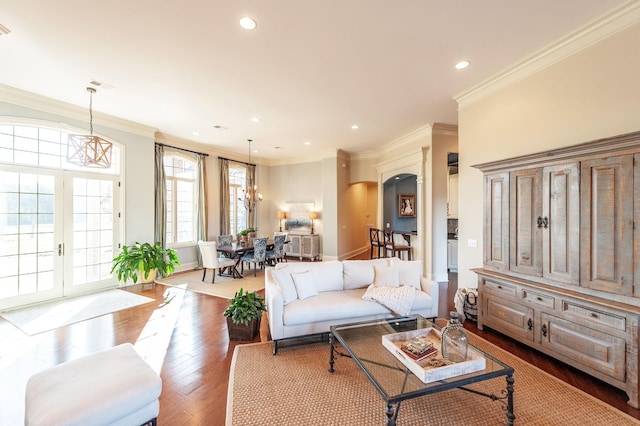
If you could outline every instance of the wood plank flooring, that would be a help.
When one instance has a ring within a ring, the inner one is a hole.
[[[183,290],[171,289],[175,297],[169,304],[162,304],[168,287],[160,285],[135,285],[128,290],[153,298],[155,302],[30,337],[25,335],[11,324],[0,317],[0,425],[23,425],[24,391],[27,379],[34,373],[50,366],[125,342],[133,342],[140,351],[149,354],[151,365],[160,372],[163,382],[159,419],[159,425],[224,425],[229,368],[233,350],[239,342],[230,342],[227,337],[226,324],[222,313],[228,305],[228,300]],[[479,331],[467,320],[466,328],[557,377],[640,419],[640,411],[627,406],[626,395],[621,391],[490,330]],[[452,309],[456,283],[453,278],[445,297]]]

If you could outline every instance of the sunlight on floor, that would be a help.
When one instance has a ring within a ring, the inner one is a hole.
[[[160,374],[162,367],[175,325],[179,316],[180,309],[186,289],[186,282],[184,285],[176,286],[167,289],[164,294],[164,302],[158,306],[147,322],[134,344],[136,350],[149,364],[157,374]]]

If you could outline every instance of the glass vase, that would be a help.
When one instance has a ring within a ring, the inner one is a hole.
[[[468,337],[461,324],[459,321],[459,316],[458,312],[452,311],[450,314],[450,319],[447,324],[442,330],[442,344],[441,353],[444,358],[454,363],[466,361],[467,357],[468,343]]]

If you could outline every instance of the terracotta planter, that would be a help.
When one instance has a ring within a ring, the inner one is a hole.
[[[258,334],[260,327],[260,319],[255,319],[249,322],[250,323],[246,326],[243,324],[234,324],[230,317],[227,317],[227,326],[230,340],[251,341],[255,339]]]

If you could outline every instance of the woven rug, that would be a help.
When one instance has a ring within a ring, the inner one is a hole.
[[[343,357],[336,358],[335,373],[328,373],[329,345],[325,343],[281,349],[276,356],[272,355],[272,342],[237,346],[234,351],[229,380],[226,425],[244,426],[257,425],[385,425],[384,403],[377,391],[351,359]],[[565,383],[474,335],[470,335],[470,342],[515,368],[515,387],[514,398],[515,425],[539,426],[574,425],[586,426],[593,425],[638,425],[639,421],[591,396]],[[501,404],[488,398],[457,389],[447,391],[402,402],[397,421],[398,426],[453,425],[505,425],[506,417]],[[496,393],[506,386],[505,376],[467,386],[474,389]]]
[[[224,276],[215,276],[215,283],[211,283],[212,271],[208,269],[205,281],[202,281],[203,274],[203,270],[198,270],[181,273],[177,273],[165,278],[156,279],[157,284],[181,288],[192,291],[228,299],[233,298],[236,293],[241,288],[246,291],[252,292],[264,289],[264,270],[258,270],[256,278],[253,275],[253,269],[250,273],[245,270],[246,275],[240,279]]]
[[[69,298],[9,311],[2,312],[1,316],[30,336],[93,318],[154,301],[153,299],[120,289],[114,289],[91,294]]]

